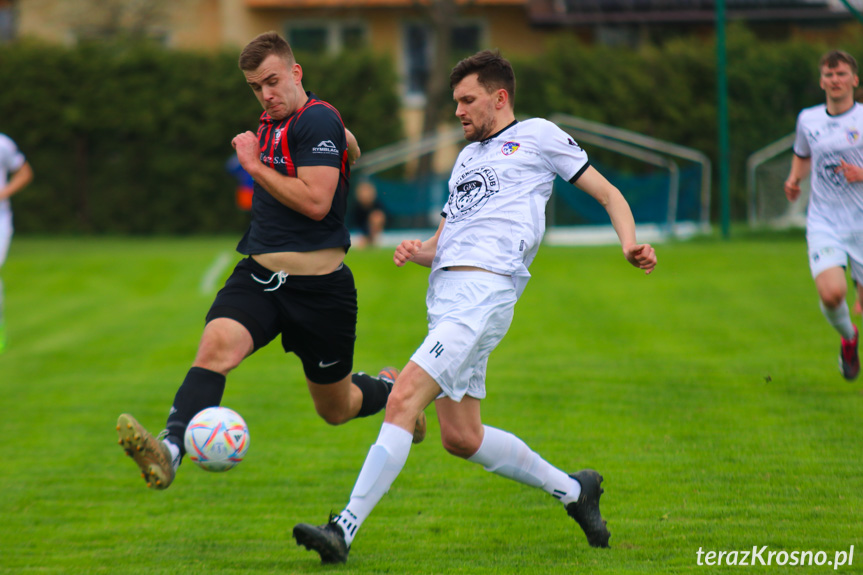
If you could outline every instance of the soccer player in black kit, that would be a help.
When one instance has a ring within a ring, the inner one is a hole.
[[[352,372],[357,314],[357,294],[352,273],[343,260],[351,242],[345,219],[351,160],[359,156],[359,148],[334,107],[302,88],[302,67],[296,62],[289,44],[279,35],[270,31],[255,38],[242,50],[238,64],[263,109],[257,134],[245,132],[231,140],[241,165],[255,180],[250,226],[236,249],[247,257],[239,262],[212,304],[194,361],[174,399],[164,431],[156,438],[129,414],[121,414],[118,421],[119,444],[135,460],[149,488],[166,489],[173,481],[184,452],[183,438],[189,421],[200,409],[220,405],[228,373],[245,359],[280,335],[283,349],[300,357],[316,411],[326,422],[336,425],[383,410],[397,372],[384,369],[377,377]],[[425,436],[425,416],[418,418],[414,438],[417,443]]]

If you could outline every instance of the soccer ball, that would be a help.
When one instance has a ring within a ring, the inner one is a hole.
[[[190,459],[200,467],[208,471],[227,471],[241,462],[249,447],[249,430],[243,418],[237,412],[225,407],[210,407],[199,412],[190,421],[185,433],[184,442],[186,451]]]

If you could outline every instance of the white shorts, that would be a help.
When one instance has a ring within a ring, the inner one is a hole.
[[[847,267],[850,263],[851,276],[859,283],[863,283],[863,233],[855,233],[839,234],[831,230],[821,230],[807,232],[807,239],[810,269],[813,279],[827,269],[835,267]]]
[[[479,271],[437,271],[432,276],[427,296],[429,335],[410,359],[428,373],[441,387],[443,395],[459,402],[466,395],[479,399],[486,397],[485,380],[488,357],[503,338],[511,324],[517,297],[512,278]]]

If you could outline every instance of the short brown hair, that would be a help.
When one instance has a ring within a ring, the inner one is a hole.
[[[276,32],[271,31],[259,35],[249,42],[242,51],[239,58],[239,68],[244,71],[251,71],[256,70],[267,57],[274,54],[279,56],[286,62],[291,64],[295,62],[292,50],[287,41]]]
[[[499,89],[505,89],[509,95],[510,106],[514,106],[516,82],[513,69],[509,61],[502,57],[499,51],[484,50],[462,60],[453,68],[450,78],[450,88],[454,89],[466,76],[476,73],[478,82],[489,92]]]
[[[819,72],[823,67],[833,68],[837,67],[840,63],[845,63],[849,65],[853,74],[857,76],[858,70],[858,66],[856,61],[853,56],[846,52],[841,50],[833,50],[824,54],[819,61]]]

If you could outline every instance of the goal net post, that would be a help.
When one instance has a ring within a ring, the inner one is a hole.
[[[750,155],[747,162],[748,221],[751,228],[763,228],[786,229],[805,226],[806,208],[810,191],[810,182],[808,176],[800,182],[801,196],[794,202],[789,202],[784,193],[784,185],[789,173],[793,156],[792,146],[796,135],[792,133],[781,138]]]

